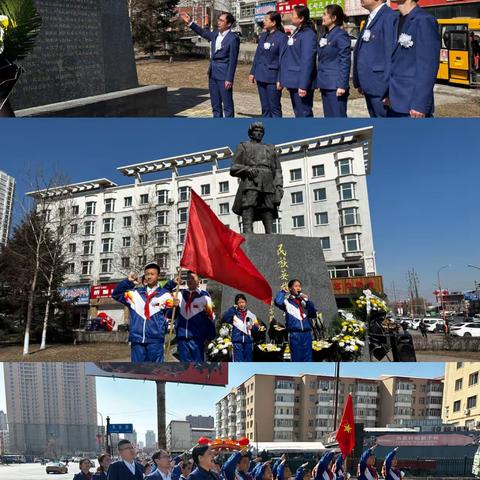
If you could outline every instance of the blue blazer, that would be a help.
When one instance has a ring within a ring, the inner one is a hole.
[[[120,461],[113,462],[109,467],[107,475],[107,480],[143,480],[143,474],[144,470],[143,466],[139,463],[135,461],[135,475],[133,475],[129,469],[122,460],[118,460]]]
[[[286,45],[288,37],[285,33],[276,30],[271,34],[264,32],[260,35],[259,42],[255,54],[252,67],[250,72],[255,78],[258,81],[271,84],[275,84],[279,80],[280,54]],[[269,48],[265,49],[265,43],[270,44]]]
[[[217,80],[233,82],[237,65],[240,45],[240,40],[238,35],[231,31],[223,38],[221,49],[215,52],[216,39],[218,35],[218,31],[213,32],[203,29],[195,23],[191,23],[190,27],[193,31],[202,37],[211,42],[211,55],[208,73],[213,80]]]
[[[351,64],[351,41],[349,36],[346,31],[337,26],[323,36],[318,45],[318,69],[316,83],[317,88],[331,90],[336,90],[337,88],[348,89]],[[327,45],[321,46],[323,38],[327,41]]]
[[[378,12],[367,29],[366,21],[354,48],[353,79],[354,88],[361,88],[368,95],[384,97],[387,90],[390,76],[392,54],[395,47],[398,17],[398,13],[394,11],[385,4]],[[368,41],[362,39],[366,30],[370,31],[370,37]]]
[[[280,55],[280,69],[279,78],[282,86],[289,89],[301,89],[308,90],[313,89],[316,76],[317,35],[311,28],[300,30],[289,38]],[[288,45],[289,41],[293,45]]]
[[[205,469],[198,467],[189,475],[188,480],[220,480],[220,476],[214,472],[210,471],[206,471]]]
[[[107,480],[107,473],[103,471],[99,472],[97,472],[93,475],[92,480]]]
[[[408,34],[413,42],[412,47],[406,48],[397,41],[393,54],[388,96],[393,110],[400,113],[408,113],[411,108],[427,115],[433,114],[434,108],[433,88],[435,84],[439,66],[440,48],[440,38],[437,20],[417,5],[406,17],[401,34]]]
[[[82,472],[78,472],[80,473],[75,474],[73,478],[73,480],[86,480],[87,478],[87,476]],[[92,478],[93,480],[93,477]]]

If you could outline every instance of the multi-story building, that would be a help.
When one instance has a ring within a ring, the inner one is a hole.
[[[191,444],[192,446],[197,444],[198,440],[203,437],[212,440],[215,438],[215,429],[214,427],[210,428],[204,427],[199,428],[197,427],[192,427],[191,430]]]
[[[214,417],[210,416],[194,415],[186,415],[185,420],[189,422],[192,428],[214,428]]]
[[[129,433],[123,434],[123,438],[129,440],[134,446],[138,446],[138,438],[136,430],[132,430],[134,431],[131,433]]]
[[[147,430],[145,436],[145,445],[147,449],[152,449],[156,447],[156,436],[154,431],[152,430]]]
[[[334,419],[335,377],[321,375],[303,375],[299,376],[263,375],[258,374],[251,377],[216,403],[216,428],[217,436],[238,438],[245,435],[252,441],[264,442],[279,441],[301,441],[305,442],[319,440],[335,430]],[[429,419],[437,414],[431,406],[442,396],[442,384],[440,379],[410,379],[391,377],[382,377],[375,379],[342,377],[339,382],[339,397],[337,418],[339,422],[348,394],[352,394],[353,399],[355,422],[363,423],[366,428],[398,423],[401,418]],[[411,408],[406,415],[398,415],[396,408],[394,396],[402,394],[406,384],[412,384],[424,395],[423,400],[410,399],[416,410]],[[232,420],[228,408],[236,401],[235,422],[236,428],[232,429]],[[423,405],[423,409],[416,406]]]
[[[85,374],[85,363],[34,363],[20,362],[18,363],[4,363],[4,377],[9,433],[10,450],[16,453],[43,455],[47,450],[59,458],[61,454],[76,452],[96,452],[97,419],[95,379]]]
[[[445,423],[472,428],[473,429],[480,429],[480,384],[479,380],[480,372],[480,363],[476,362],[445,362],[445,369],[444,392],[442,408],[442,418]]]
[[[9,235],[12,217],[13,203],[15,188],[15,179],[4,172],[0,170],[0,252],[5,245],[6,245]]]
[[[235,17],[235,11],[237,0],[180,0],[178,6],[180,12],[185,12],[189,14],[197,24],[204,28],[216,29],[216,19],[218,14],[224,11],[231,12]]]
[[[62,199],[69,198],[68,208],[76,214],[69,227],[72,233],[65,247],[72,253],[65,285],[75,288],[82,286],[112,285],[125,277],[131,270],[140,269],[149,261],[154,260],[160,265],[163,275],[168,276],[175,272],[185,239],[190,189],[194,189],[209,205],[224,224],[237,231],[241,230],[241,220],[231,211],[237,188],[237,181],[228,174],[233,153],[229,146],[117,168],[126,176],[135,178],[134,184],[119,186],[106,178],[29,193],[50,206],[46,210],[58,209]],[[371,128],[362,128],[275,145],[281,163],[284,180],[284,195],[280,208],[280,217],[274,224],[275,232],[318,238],[334,285],[349,278],[373,277],[377,274],[370,216],[366,176],[371,172]],[[107,296],[100,308],[122,323],[121,308]],[[149,182],[144,177],[153,172],[163,177]],[[258,221],[254,232],[261,233],[263,228]],[[100,307],[95,297],[95,308]]]
[[[166,444],[168,452],[181,453],[192,448],[192,437],[191,426],[189,422],[185,420],[172,420],[168,425],[166,431]]]
[[[7,422],[7,414],[2,410],[0,410],[0,430],[6,430],[8,429]]]
[[[442,379],[437,378],[433,379],[429,379],[410,377],[388,376],[382,376],[380,390],[380,403],[382,406],[380,413],[380,422],[382,425],[399,423],[403,420],[414,419],[440,419],[443,393],[443,386]]]

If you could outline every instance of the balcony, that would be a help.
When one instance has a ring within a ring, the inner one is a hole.
[[[362,258],[364,256],[364,252],[363,250],[360,250],[356,251],[346,251],[342,253],[342,256],[347,260],[353,260]]]

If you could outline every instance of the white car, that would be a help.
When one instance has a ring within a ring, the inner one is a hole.
[[[436,332],[437,330],[437,326],[444,326],[444,322],[443,319],[431,318],[423,318],[422,321],[426,326],[427,331],[430,332]]]
[[[470,323],[464,323],[455,325],[450,328],[450,333],[455,336],[470,337],[480,337],[480,322]]]
[[[411,328],[414,330],[418,330],[419,328],[420,322],[423,320],[420,318],[414,318],[411,323],[412,323]]]

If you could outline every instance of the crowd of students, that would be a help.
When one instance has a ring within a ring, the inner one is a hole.
[[[354,87],[364,96],[370,117],[430,117],[434,111],[434,87],[440,62],[440,39],[437,20],[421,8],[415,0],[391,0],[399,6],[397,11],[392,10],[384,0],[361,0],[361,4],[369,13],[355,44],[352,69],[351,38],[343,28],[346,17],[341,5],[333,4],[325,6],[322,19],[323,35],[318,34],[307,6],[298,5],[293,8],[291,19],[294,30],[289,36],[285,31],[280,13],[273,11],[267,12],[262,23],[263,29],[259,39],[248,81],[257,85],[263,117],[282,117],[281,97],[283,88],[289,92],[295,117],[313,117],[314,92],[320,90],[325,117],[346,117],[351,73]],[[236,20],[231,13],[223,12],[218,16],[216,32],[199,27],[186,12],[179,15],[193,31],[211,43],[210,63],[208,73],[213,117],[234,117],[233,89],[241,39],[231,30]]]
[[[132,362],[163,362],[165,339],[174,325],[178,357],[181,362],[205,362],[205,349],[209,342],[215,338],[217,331],[212,299],[208,292],[199,288],[200,282],[198,275],[193,272],[187,272],[186,288],[179,289],[180,278],[170,280],[163,287],[159,287],[160,267],[155,263],[150,263],[145,267],[142,279],[135,274],[131,274],[116,287],[112,294],[113,298],[128,307],[130,316],[129,335]],[[285,324],[291,355],[291,361],[298,362],[312,361],[312,322],[318,314],[313,303],[303,291],[301,281],[293,278],[288,284],[288,288],[278,291],[273,303],[285,314]],[[261,326],[255,314],[248,309],[246,296],[240,292],[235,298],[235,305],[222,314],[222,323],[232,324],[233,361],[252,361],[253,351],[253,333]]]

